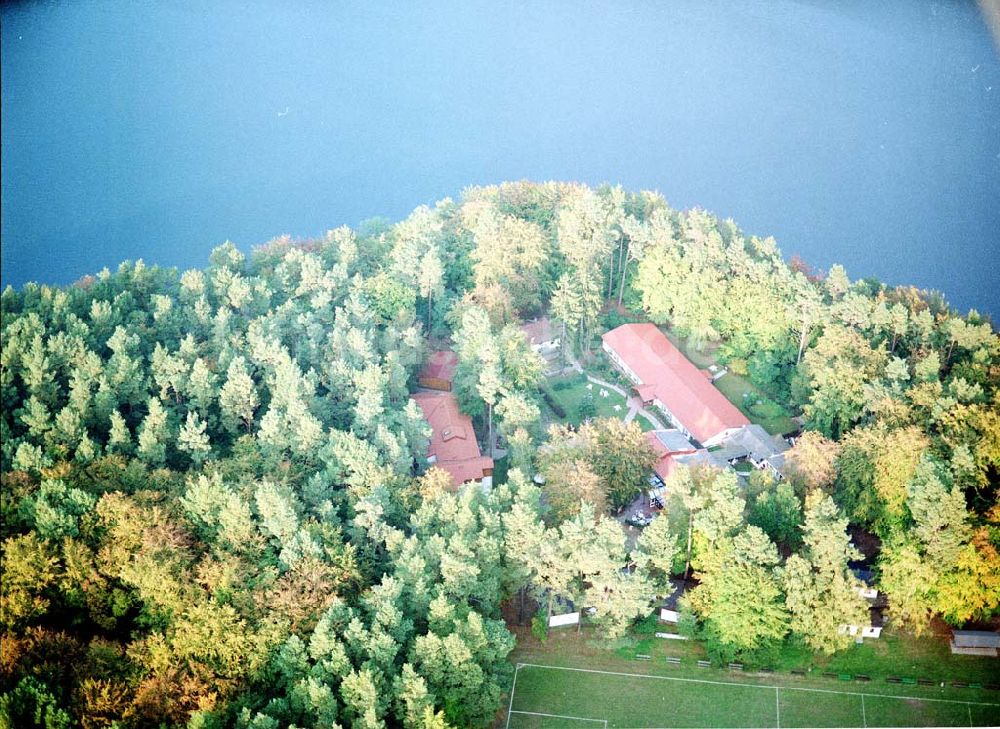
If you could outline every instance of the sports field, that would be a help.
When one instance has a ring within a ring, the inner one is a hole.
[[[517,663],[506,725],[507,729],[626,727],[630,728],[673,727],[905,727],[938,726],[1000,726],[1000,703],[995,703],[898,696],[874,686],[847,691],[641,674]]]

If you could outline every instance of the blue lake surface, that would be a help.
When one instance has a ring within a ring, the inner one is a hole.
[[[66,283],[126,258],[185,268],[205,265],[211,248],[229,238],[245,249],[284,232],[300,238],[377,215],[399,220],[419,204],[459,194],[466,185],[521,179],[620,183],[629,189],[658,189],[674,207],[703,206],[757,234],[773,234],[787,257],[796,252],[820,269],[842,262],[853,279],[868,276],[942,290],[955,307],[1000,313],[1000,56],[975,2],[751,2],[568,2],[212,3],[80,1],[5,5],[0,11],[2,98],[2,283]]]

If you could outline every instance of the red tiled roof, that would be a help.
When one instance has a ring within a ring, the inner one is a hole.
[[[433,431],[428,449],[428,457],[435,457],[434,465],[450,473],[456,485],[483,478],[485,471],[494,468],[492,459],[481,455],[471,419],[459,411],[456,397],[450,393],[439,393],[419,392],[410,396],[421,409]]]
[[[648,431],[645,435],[650,446],[657,455],[658,459],[654,465],[653,470],[661,479],[665,483],[671,474],[675,469],[677,464],[673,458],[673,454],[688,453],[693,453],[697,451],[693,446],[682,450],[672,451],[666,447],[653,431]]]
[[[655,325],[647,324],[625,324],[604,334],[603,340],[628,366],[640,379],[641,385],[654,385],[656,396],[696,439],[703,442],[728,429],[749,425],[750,421],[711,384],[705,377],[667,338]]]
[[[551,323],[549,317],[543,317],[538,320],[526,323],[521,326],[521,329],[525,334],[530,344],[535,345],[550,341],[553,337]]]
[[[670,477],[677,467],[677,463],[672,455],[663,455],[660,459],[654,466],[654,471],[664,484],[668,483]]]
[[[656,395],[656,386],[652,384],[642,384],[636,386],[635,389],[643,403],[651,402]]]
[[[430,378],[443,380],[448,382],[452,381],[458,361],[457,354],[451,350],[435,351],[429,357],[425,365],[418,375],[418,379]]]

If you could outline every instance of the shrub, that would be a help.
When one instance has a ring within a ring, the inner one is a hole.
[[[565,410],[557,400],[554,395],[551,388],[547,384],[542,387],[542,395],[545,402],[558,418],[565,419],[567,415]]]
[[[659,622],[656,614],[650,614],[643,618],[636,621],[633,628],[633,632],[638,635],[652,635],[659,630]]]
[[[551,388],[556,391],[566,390],[584,383],[586,380],[586,376],[580,372],[569,376],[558,378],[551,383]]]
[[[733,373],[742,376],[747,376],[747,363],[745,359],[739,358],[732,358],[727,364],[729,370]]]
[[[610,330],[627,323],[633,323],[641,320],[641,318],[633,313],[627,311],[623,313],[616,308],[611,308],[600,315],[599,320],[602,332]]]
[[[547,635],[547,625],[545,616],[540,609],[533,617],[531,621],[531,634],[537,639],[542,642],[546,641]]]

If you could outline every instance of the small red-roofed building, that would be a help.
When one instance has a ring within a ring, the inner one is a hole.
[[[418,383],[421,387],[449,392],[451,391],[454,375],[458,362],[457,354],[450,350],[435,351],[430,355],[422,370],[418,374]]]
[[[650,431],[645,434],[647,441],[658,458],[652,469],[664,484],[676,468],[677,463],[673,456],[688,454],[694,454],[697,450],[678,429]]]
[[[612,361],[634,382],[636,392],[643,403],[655,405],[685,435],[693,438],[706,448],[718,444],[750,422],[669,340],[655,325],[648,323],[622,325],[602,335],[603,347]]]
[[[417,392],[410,396],[420,408],[425,419],[433,430],[427,452],[428,463],[450,473],[456,488],[467,482],[481,482],[492,475],[494,465],[492,459],[481,454],[471,418],[460,412],[456,397],[450,393]]]

